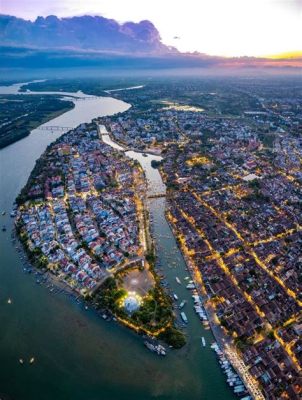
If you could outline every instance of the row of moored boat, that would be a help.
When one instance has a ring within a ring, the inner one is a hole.
[[[221,367],[227,378],[227,382],[237,396],[241,397],[241,400],[252,400],[252,398],[249,394],[240,376],[236,373],[231,364],[224,353],[216,342],[215,342],[210,346],[215,352],[218,358]]]

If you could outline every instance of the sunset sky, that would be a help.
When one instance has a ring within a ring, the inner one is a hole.
[[[0,0],[0,12],[32,20],[39,15],[45,16],[53,14],[61,17],[86,14],[102,16],[115,19],[120,22],[131,21],[137,22],[144,19],[148,19],[153,22],[158,29],[165,44],[176,46],[181,51],[197,51],[211,55],[234,56],[264,56],[282,53],[289,53],[302,50],[302,0],[147,0],[47,0]]]

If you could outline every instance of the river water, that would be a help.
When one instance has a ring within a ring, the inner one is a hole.
[[[183,279],[187,274],[184,261],[164,216],[165,198],[148,200],[159,261],[172,289],[181,299],[189,300],[184,310],[189,321],[186,331],[189,344],[179,351],[172,351],[166,358],[160,358],[145,349],[142,339],[126,328],[114,323],[102,320],[91,310],[86,311],[83,306],[66,296],[50,293],[47,288],[36,284],[34,277],[23,272],[21,260],[10,238],[12,222],[8,215],[16,196],[27,180],[36,160],[50,143],[63,133],[45,131],[37,128],[27,137],[5,148],[0,151],[0,210],[8,213],[0,217],[1,225],[7,225],[7,232],[0,232],[0,361],[0,395],[6,394],[10,400],[149,400],[153,399],[176,400],[232,400],[234,396],[227,386],[214,354],[209,347],[212,337],[210,331],[205,331],[194,312],[190,292],[186,290]],[[98,116],[110,115],[127,110],[129,105],[116,99],[99,97],[84,101],[73,100],[76,108],[43,125],[73,127],[83,122],[87,122]],[[141,153],[127,152],[127,154],[141,162],[150,184],[150,194],[165,190],[158,172],[149,165],[156,156],[143,157]],[[0,93],[17,93],[15,84],[11,90],[0,88]],[[207,347],[201,348],[201,336],[206,337]],[[176,284],[175,275],[182,279],[183,285]],[[33,356],[37,360],[32,366],[27,362]],[[18,363],[20,357],[26,361],[23,366]],[[7,301],[8,297],[13,301],[10,305]],[[76,93],[78,97],[87,95]]]

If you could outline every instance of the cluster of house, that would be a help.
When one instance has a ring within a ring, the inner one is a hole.
[[[29,250],[35,255],[38,265],[48,268],[72,287],[83,294],[95,290],[108,275],[112,269],[122,267],[126,262],[136,258],[142,247],[140,241],[136,202],[137,191],[133,177],[134,168],[131,162],[121,156],[99,140],[96,130],[82,126],[64,135],[52,145],[43,158],[43,163],[36,173],[34,190],[29,190],[26,200],[18,209],[16,222],[26,239]]]
[[[120,115],[110,118],[108,117],[102,118],[101,122],[105,125],[116,141],[123,143],[128,147],[143,148],[152,145],[162,145],[177,141],[202,137],[205,131],[212,133],[212,132],[228,130],[236,133],[236,137],[239,138],[248,136],[253,137],[247,125],[240,123],[236,120],[232,119],[224,120],[220,118],[208,118],[200,108],[195,111],[188,110],[184,107],[163,107],[159,108],[158,105],[149,108],[147,111],[137,113],[136,109],[130,109],[126,112]]]
[[[260,146],[260,142],[256,140],[256,135],[255,130],[251,128],[250,120],[244,121],[240,119],[230,118],[225,118],[209,116],[203,109],[179,105],[164,107],[163,104],[154,104],[149,106],[147,110],[139,110],[132,108],[126,112],[112,117],[105,117],[100,121],[105,125],[116,141],[123,143],[129,147],[134,147],[139,149],[147,147],[151,145],[165,145],[176,142],[202,138],[206,135],[209,136],[219,134],[221,140],[226,141],[236,139],[236,146],[228,149],[231,152],[240,151],[240,140],[249,139],[249,149],[255,149]],[[259,131],[265,131],[268,126],[271,127],[270,121],[265,121],[261,124],[259,118],[256,120]]]
[[[275,163],[280,169],[285,171],[296,179],[302,180],[301,162],[302,140],[301,134],[292,135],[288,135],[284,133],[279,135],[274,142]]]
[[[263,393],[266,399],[300,399],[302,383],[301,373],[294,367],[290,358],[285,356],[283,345],[277,340],[273,340],[270,338],[264,338],[264,339],[256,343],[252,346],[248,346],[242,350],[243,361],[250,366],[250,372],[261,384]],[[295,333],[295,338],[299,337],[301,338],[301,322],[300,327]],[[299,346],[302,346],[302,341],[298,338]],[[294,338],[295,342],[298,340]]]
[[[181,84],[167,83],[148,85],[138,93],[127,93],[122,95],[135,106],[123,114],[103,121],[117,141],[142,149],[154,143],[165,149],[165,158],[160,168],[161,174],[168,188],[167,216],[172,224],[181,248],[193,267],[201,273],[204,288],[220,322],[226,333],[234,338],[251,373],[259,381],[266,399],[297,399],[302,397],[302,384],[301,380],[302,362],[301,325],[302,286],[301,273],[302,216],[301,212],[302,182],[301,162],[302,156],[302,141],[301,137],[302,109],[299,95],[291,95],[288,85],[241,82],[241,95],[233,91],[227,96],[217,84],[218,92],[208,92],[208,83],[186,81]],[[158,99],[173,98],[183,99],[186,93],[192,92],[193,99],[201,88],[199,97],[205,101],[206,112]],[[242,110],[241,117],[232,118],[232,107]],[[255,107],[244,111],[242,104]],[[234,105],[224,102],[227,97]]]
[[[173,139],[177,140],[179,137],[178,129],[174,120],[164,113],[163,115],[154,117],[154,112],[147,112],[138,118],[137,118],[135,110],[134,112],[129,110],[129,111],[113,119],[105,118],[102,122],[106,125],[108,130],[117,141],[123,143],[129,147],[143,148],[143,147]]]
[[[96,264],[74,236],[69,220],[65,204],[63,200],[54,200],[51,204],[33,205],[23,209],[19,219],[22,221],[23,229],[26,233],[28,238],[27,244],[32,252],[37,253],[38,260],[45,261],[42,265],[47,267],[62,278],[72,287],[80,291],[91,290],[95,287],[98,281],[105,276],[105,272]]]
[[[297,152],[302,157],[301,145],[296,147],[292,158],[293,147],[288,146],[290,138],[282,139],[283,151],[287,142],[288,157],[273,149],[267,153],[256,136],[239,138],[225,132],[223,138],[212,136],[205,153],[201,143],[191,142],[181,146],[170,146],[166,154],[166,159],[161,168],[163,177],[168,187],[172,188],[168,198],[168,216],[175,229],[182,250],[201,274],[205,290],[220,322],[227,334],[233,337],[253,375],[260,383],[266,398],[273,399],[282,398],[299,399],[302,393],[302,343],[298,331],[301,327],[302,284],[301,277],[302,257],[301,253],[302,237],[301,197],[302,182],[295,166]]]

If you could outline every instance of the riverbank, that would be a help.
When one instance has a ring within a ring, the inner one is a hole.
[[[193,266],[191,261],[183,248],[179,245],[181,251],[187,267],[187,269],[195,285],[195,289],[202,301],[202,304],[207,316],[211,331],[216,341],[213,345],[213,350],[215,350],[219,359],[224,361],[227,360],[230,365],[236,372],[241,379],[250,395],[257,400],[264,399],[254,379],[250,375],[247,368],[242,361],[237,353],[230,338],[223,332],[223,328],[220,325],[214,310],[208,301],[205,289],[202,283],[202,280],[199,275],[197,277],[197,268]],[[177,238],[177,232],[173,223],[167,216],[167,221],[175,237]],[[256,392],[257,396],[253,397]],[[220,365],[224,365],[222,361]]]
[[[19,109],[20,104],[24,104],[20,98],[21,95],[14,96],[14,100],[8,97],[4,98],[0,95],[0,99],[2,103],[1,118],[2,116],[5,120],[9,114],[10,121],[1,124],[1,119],[0,117],[0,126],[1,130],[0,141],[0,149],[18,141],[31,134],[31,131],[69,111],[75,107],[74,103],[72,101],[62,100],[58,98],[52,99],[50,101],[51,105],[49,105],[49,100],[46,100],[40,96],[37,98],[28,98],[30,105],[28,102]],[[17,103],[17,109],[13,108]]]
[[[49,270],[45,269],[41,270],[35,267],[32,262],[29,258],[27,253],[14,228],[11,235],[12,242],[14,246],[18,253],[21,262],[23,267],[23,272],[28,275],[31,275],[36,284],[43,287],[49,291],[49,294],[56,295],[60,295],[65,296],[74,301],[78,304],[82,306],[85,311],[89,309],[93,309],[98,316],[107,321],[112,321],[113,316],[109,310],[103,309],[99,309],[92,303],[90,299],[84,299],[80,294],[75,292],[73,288],[66,282],[60,279],[56,276],[52,274]]]
[[[227,385],[212,350],[208,347],[200,348],[200,336],[204,335],[209,343],[212,339],[210,332],[204,330],[194,311],[190,293],[175,281],[175,274],[183,279],[186,273],[184,262],[163,215],[164,202],[161,198],[147,200],[150,207],[150,217],[157,246],[158,263],[166,277],[171,292],[186,300],[188,322],[186,329],[188,345],[177,351],[170,352],[168,357],[157,357],[146,351],[141,338],[119,324],[110,325],[93,311],[64,295],[52,295],[49,290],[23,272],[23,267],[9,234],[13,222],[7,214],[12,209],[15,198],[26,182],[35,162],[50,144],[65,131],[45,131],[42,135],[35,129],[29,136],[0,151],[1,176],[0,185],[0,209],[8,212],[1,219],[7,228],[7,233],[1,233],[0,249],[1,257],[0,280],[0,317],[5,330],[0,342],[2,361],[0,368],[0,390],[16,400],[67,400],[92,400],[101,396],[109,400],[131,400],[135,398],[149,400],[160,397],[170,400],[233,400],[234,396]],[[81,123],[90,121],[98,116],[112,115],[128,109],[130,105],[112,98],[108,97],[76,102],[74,109],[47,123],[46,126],[76,127]],[[151,156],[146,157],[131,152],[131,156],[142,162],[149,184],[149,195],[164,190],[158,172],[150,166]],[[20,366],[19,357],[26,359],[33,356],[37,359],[33,366]],[[6,303],[8,298],[12,300],[11,304]]]
[[[157,148],[156,152],[154,149],[147,148],[143,150],[132,147],[129,147],[126,142],[124,142],[120,139],[121,140],[117,140],[112,133],[109,126],[100,124],[97,122],[99,134],[102,135],[108,135],[111,140],[117,147],[114,148],[119,148],[120,151],[126,152],[131,151],[142,154],[142,155],[146,155],[148,154],[152,156],[156,156],[160,157],[161,155],[162,150]],[[103,127],[106,131],[106,133],[102,132]]]

